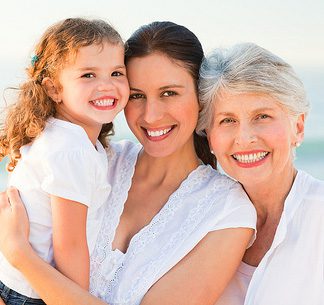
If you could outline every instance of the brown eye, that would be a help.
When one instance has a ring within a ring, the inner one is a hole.
[[[92,73],[85,73],[87,74],[83,74],[82,77],[83,78],[93,78],[96,76]]]
[[[124,74],[119,71],[115,71],[110,75],[115,76],[121,76]]]
[[[131,94],[129,97],[129,100],[141,99],[145,98],[144,94],[136,93],[135,94]]]
[[[230,124],[235,122],[236,121],[232,118],[226,118],[222,120],[221,120],[220,124]]]
[[[167,97],[176,95],[178,94],[174,91],[171,91],[170,90],[162,92],[161,96],[163,97]]]
[[[257,119],[261,119],[261,120],[265,119],[270,118],[270,116],[266,114],[261,114],[257,116]]]

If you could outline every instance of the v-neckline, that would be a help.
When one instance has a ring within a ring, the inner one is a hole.
[[[186,186],[194,175],[199,172],[199,169],[205,165],[200,164],[192,171],[188,174],[186,178],[182,181],[177,189],[172,193],[170,195],[165,203],[161,208],[152,218],[152,219],[137,232],[131,238],[125,252],[122,251],[118,248],[114,248],[112,246],[116,237],[117,230],[120,223],[121,217],[124,211],[125,204],[128,198],[128,195],[122,205],[121,210],[118,216],[118,221],[112,233],[111,243],[110,246],[111,252],[116,252],[120,253],[125,256],[129,253],[132,248],[133,244],[135,244],[139,239],[144,232],[148,231],[150,227],[154,226],[159,218],[161,218],[165,212],[170,206],[175,201],[176,204],[180,204],[180,200],[173,200],[176,196],[177,197],[181,198],[180,194],[182,189]],[[123,192],[127,190],[127,195],[132,185],[131,181],[134,176],[129,174],[130,184],[123,189]],[[139,151],[135,160],[133,168],[130,168],[131,171],[132,169],[134,174],[135,167],[138,160]]]

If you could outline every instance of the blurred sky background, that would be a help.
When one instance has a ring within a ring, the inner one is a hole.
[[[48,26],[61,19],[78,16],[104,19],[112,24],[121,34],[124,39],[128,38],[132,32],[142,25],[157,20],[169,20],[184,25],[190,29],[198,36],[206,52],[215,47],[226,47],[238,42],[250,41],[256,43],[280,56],[293,66],[304,83],[313,108],[307,122],[306,141],[298,153],[297,165],[320,178],[324,178],[324,66],[324,0],[280,0],[264,1],[256,0],[246,1],[232,0],[162,0],[158,1],[152,0],[96,0],[92,1],[78,0],[57,0],[53,1],[45,0],[5,0],[1,2],[0,17],[0,39],[1,43],[0,54],[0,65],[1,69],[0,86],[1,95],[0,104],[0,118],[3,111],[4,102],[3,93],[5,87],[16,86],[24,79],[24,67],[29,63],[33,47],[37,40]],[[131,137],[122,115],[115,122],[117,133],[116,138]],[[2,162],[0,166],[0,190],[6,176]],[[10,100],[7,90],[4,97]]]

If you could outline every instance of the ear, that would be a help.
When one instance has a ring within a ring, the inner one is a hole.
[[[213,152],[210,139],[210,135],[207,129],[205,129],[206,136],[210,150],[211,153],[214,154],[214,150]]]
[[[305,114],[300,114],[297,119],[295,124],[296,130],[296,143],[301,143],[303,141],[304,137],[304,130],[305,118]]]
[[[44,87],[47,94],[55,103],[59,104],[61,101],[60,93],[57,87],[52,79],[48,77],[45,77],[42,82],[42,86]]]

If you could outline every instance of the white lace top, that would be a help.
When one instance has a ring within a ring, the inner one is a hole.
[[[255,228],[256,218],[255,210],[239,184],[215,171],[209,166],[201,165],[189,175],[169,198],[164,206],[148,225],[143,228],[133,237],[125,254],[118,250],[112,251],[112,244],[117,226],[130,188],[136,162],[141,146],[124,141],[119,143],[112,144],[109,153],[109,180],[112,186],[110,198],[106,206],[105,214],[91,260],[91,292],[111,305],[122,304],[140,304],[143,297],[150,287],[192,250],[207,233],[214,230],[237,227],[248,227]]]

